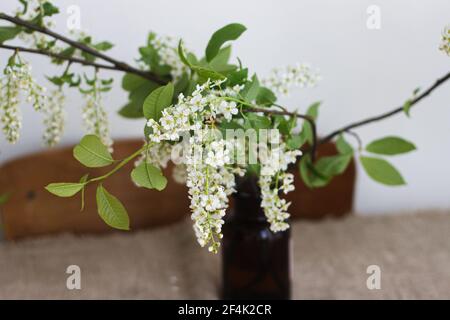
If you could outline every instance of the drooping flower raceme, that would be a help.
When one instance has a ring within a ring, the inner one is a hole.
[[[293,179],[293,175],[286,172],[288,168],[289,164],[295,163],[298,156],[302,154],[300,150],[288,150],[285,144],[281,143],[280,145],[269,150],[267,158],[262,161],[261,168],[261,173],[259,179],[259,185],[261,190],[262,200],[261,204],[267,219],[270,224],[270,229],[274,232],[283,231],[289,228],[289,225],[286,221],[290,216],[287,211],[291,203],[280,197],[280,192],[285,194],[294,190]]]
[[[292,87],[298,87],[302,88],[307,87],[311,87],[315,86],[320,79],[319,73],[311,68],[308,64],[297,64],[294,66],[288,66],[282,69],[282,68],[273,69],[269,77],[262,80],[263,84],[275,92],[284,95],[288,95]]]
[[[32,104],[36,111],[40,111],[46,103],[45,88],[36,83],[31,73],[31,66],[16,54],[14,54],[9,61],[7,66],[4,71],[5,76],[0,83],[0,102],[1,122],[3,126],[3,132],[7,140],[11,143],[15,143],[19,138],[22,125],[21,121],[20,102],[20,94],[23,93],[26,95],[26,101]]]
[[[86,103],[82,110],[82,116],[83,122],[85,129],[88,134],[95,134],[101,139],[102,143],[106,145],[111,151],[113,142],[110,136],[110,128],[107,113],[102,103],[101,86],[99,79],[95,79],[92,86],[90,90],[85,91],[84,94],[86,98]]]
[[[65,114],[64,109],[65,97],[61,87],[56,90],[54,90],[48,98],[48,102],[45,107],[42,108],[42,112],[44,115],[44,122],[45,130],[43,136],[44,144],[50,147],[57,145],[60,141],[64,131],[65,121]]]
[[[218,116],[222,116],[235,114],[236,104],[232,101],[225,100],[223,92],[219,88],[221,81],[215,82],[209,81],[197,87],[190,97],[185,97],[181,94],[176,105],[162,110],[162,116],[158,122],[152,119],[149,120],[147,125],[153,130],[148,139],[154,143],[160,143],[166,141],[178,142],[185,132],[193,132],[193,136],[188,137],[187,141],[183,141],[187,146],[187,151],[183,160],[186,170],[186,183],[188,187],[195,233],[200,246],[208,246],[210,251],[217,252],[220,243],[223,220],[228,204],[228,196],[234,191],[234,172],[243,173],[230,165],[229,148],[227,141],[216,136],[214,130],[215,122]]]

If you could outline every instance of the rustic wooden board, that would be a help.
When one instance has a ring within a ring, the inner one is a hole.
[[[10,191],[11,197],[1,210],[5,238],[9,240],[61,232],[90,233],[119,232],[107,227],[97,214],[95,200],[95,186],[88,187],[86,191],[86,209],[80,213],[80,196],[62,199],[48,193],[44,188],[48,183],[78,181],[87,171],[93,176],[105,173],[108,169],[87,170],[72,157],[72,148],[62,148],[43,152],[23,157],[7,163],[0,168],[0,194]],[[175,222],[189,215],[189,203],[186,187],[171,181],[171,167],[164,173],[169,179],[168,187],[162,192],[137,188],[130,180],[129,175],[133,165],[131,162],[127,167],[109,178],[105,183],[105,187],[122,201],[129,211],[132,230],[154,227]],[[320,218],[327,215],[340,216],[351,211],[352,206],[355,174],[354,162],[346,172],[324,189],[309,190],[301,183],[296,172],[296,191],[291,193],[288,198],[293,202],[290,212],[294,218]],[[120,159],[130,154],[142,144],[141,140],[123,140],[115,143],[115,158]],[[332,144],[327,144],[318,149],[321,154],[332,154],[336,151]]]

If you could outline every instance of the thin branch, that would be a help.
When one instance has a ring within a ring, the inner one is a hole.
[[[81,64],[87,66],[91,66],[96,68],[103,69],[122,71],[111,65],[107,65],[88,61],[78,58],[74,57],[69,57],[56,53],[44,50],[26,48],[17,46],[13,46],[0,44],[0,48],[10,50],[21,52],[26,52],[41,55],[47,56],[53,58],[60,59],[72,63],[76,63]]]
[[[162,78],[151,72],[147,72],[133,67],[123,62],[117,60],[88,46],[84,44],[70,39],[47,28],[39,26],[29,22],[16,17],[10,16],[4,13],[0,12],[0,20],[5,20],[17,25],[24,27],[30,30],[38,32],[50,36],[86,53],[90,54],[94,56],[110,63],[114,65],[116,69],[122,71],[135,74],[160,84],[166,84],[168,81]]]
[[[318,144],[322,144],[331,140],[338,135],[343,132],[347,132],[352,129],[363,126],[364,125],[382,120],[397,114],[403,112],[403,105],[388,112],[352,123],[334,131],[319,140]],[[421,94],[411,101],[410,107],[413,106],[432,93],[436,89],[445,82],[450,79],[450,72],[444,76],[440,78],[431,86]]]
[[[358,144],[358,149],[361,150],[362,150],[363,146],[362,140],[359,135],[355,132],[350,130],[347,130],[346,133],[352,136],[353,137],[354,137]]]
[[[315,122],[315,120],[311,117],[310,116],[291,112],[283,110],[284,111],[265,109],[266,108],[249,107],[244,109],[246,110],[244,111],[255,112],[259,112],[271,115],[282,115],[300,118],[303,119],[308,122],[311,126],[312,136],[313,142],[310,149],[309,148],[308,152],[311,152],[311,157],[314,162],[315,159],[318,141],[317,136],[317,130]]]

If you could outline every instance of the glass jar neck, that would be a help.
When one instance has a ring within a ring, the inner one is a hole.
[[[236,185],[236,193],[233,194],[234,206],[233,214],[235,219],[244,220],[251,220],[266,221],[265,215],[263,210],[261,206],[261,192],[258,183],[258,178],[255,176],[246,176],[242,178],[237,178]]]

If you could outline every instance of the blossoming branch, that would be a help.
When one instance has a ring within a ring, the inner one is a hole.
[[[85,188],[87,184],[97,184],[96,198],[99,216],[111,227],[128,231],[130,222],[125,207],[103,187],[102,182],[134,160],[135,166],[130,177],[138,187],[162,191],[168,182],[162,171],[170,160],[175,163],[173,174],[174,181],[187,184],[194,230],[199,244],[214,252],[218,251],[229,198],[236,190],[236,177],[257,177],[261,196],[261,204],[271,230],[278,233],[288,228],[289,204],[282,196],[294,189],[292,167],[297,164],[300,175],[305,184],[312,188],[325,186],[336,176],[344,172],[352,159],[357,154],[363,168],[372,179],[386,185],[401,185],[405,183],[404,178],[384,157],[416,150],[414,144],[400,137],[388,136],[371,142],[364,146],[354,129],[400,114],[410,115],[412,108],[448,80],[450,76],[448,72],[425,90],[416,89],[404,103],[388,112],[346,125],[318,139],[316,122],[319,115],[320,102],[313,103],[301,113],[299,109],[292,111],[277,103],[278,95],[287,95],[295,88],[303,89],[317,85],[321,78],[316,69],[305,63],[276,69],[266,77],[260,77],[245,67],[242,61],[233,59],[230,42],[238,39],[246,30],[245,26],[234,22],[214,32],[202,56],[186,48],[181,40],[150,33],[145,44],[138,49],[139,55],[134,66],[111,57],[106,52],[114,46],[108,41],[97,41],[82,31],[67,37],[52,30],[52,17],[60,11],[48,0],[19,0],[22,6],[14,16],[0,12],[0,19],[10,24],[0,27],[0,49],[11,50],[12,54],[4,69],[4,76],[0,81],[0,117],[4,136],[9,142],[14,143],[19,139],[21,126],[20,96],[24,95],[35,111],[43,113],[45,129],[43,140],[46,145],[54,147],[60,140],[65,127],[64,94],[67,89],[77,89],[85,99],[81,114],[86,135],[74,149],[74,157],[84,166],[94,168],[112,166],[111,170],[102,176],[94,177],[82,176],[78,182],[52,183],[46,187],[49,192],[61,197],[71,197],[82,192],[82,208]],[[114,160],[111,154],[113,142],[109,135],[108,112],[101,101],[113,85],[112,79],[101,77],[104,70],[123,72],[122,87],[128,94],[128,101],[118,112],[125,118],[143,118],[144,140],[143,146],[123,160]],[[46,76],[53,87],[49,96],[43,86],[34,80],[31,66],[25,59],[26,53],[48,56],[54,64],[61,66],[61,74]],[[335,140],[338,151],[336,155],[316,158],[316,145]],[[440,49],[448,56],[450,38],[448,27],[443,34]],[[83,74],[72,70],[73,64],[81,64],[87,69]],[[4,43],[16,39],[25,44],[18,46]],[[357,149],[346,139],[357,137]]]

